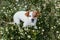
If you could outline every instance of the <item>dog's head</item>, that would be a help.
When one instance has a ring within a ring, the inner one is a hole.
[[[34,18],[39,16],[40,15],[39,11],[35,10],[31,12],[33,13],[32,14],[28,11],[27,10],[25,14],[27,17],[31,17]]]
[[[37,19],[40,14],[40,12],[36,10],[32,11],[33,12],[26,11],[25,15],[31,19],[32,21],[33,22],[36,17]]]

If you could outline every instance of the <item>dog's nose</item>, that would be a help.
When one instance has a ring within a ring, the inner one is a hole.
[[[34,22],[34,19],[31,19],[32,22]]]

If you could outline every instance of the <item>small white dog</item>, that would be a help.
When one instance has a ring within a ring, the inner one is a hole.
[[[39,12],[35,10],[36,11],[19,11],[15,13],[13,17],[14,23],[16,23],[19,27],[20,21],[20,20],[24,22],[23,25],[23,27],[31,26],[35,26],[36,28],[37,17],[39,14]]]

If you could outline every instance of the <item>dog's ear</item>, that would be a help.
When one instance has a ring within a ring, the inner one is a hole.
[[[34,13],[36,13],[35,17],[39,17],[40,13],[39,11],[35,10],[34,9]]]
[[[40,16],[40,12],[38,10],[36,13],[37,18],[38,17]]]
[[[26,11],[25,16],[29,17],[27,16],[29,16],[29,11]]]

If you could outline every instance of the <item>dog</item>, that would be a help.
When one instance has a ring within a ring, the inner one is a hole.
[[[23,21],[23,27],[33,26],[36,27],[37,17],[38,19],[39,13],[39,12],[35,10],[33,11],[19,11],[14,14],[13,19],[14,23],[18,25],[19,27],[20,21]]]

